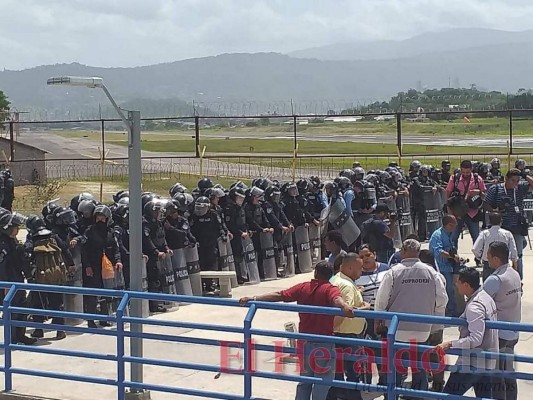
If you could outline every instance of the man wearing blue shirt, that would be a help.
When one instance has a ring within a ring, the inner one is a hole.
[[[508,230],[513,234],[518,254],[518,263],[517,261],[518,272],[521,278],[523,277],[523,267],[522,258],[524,243],[524,238],[522,229],[523,213],[523,201],[529,192],[533,191],[533,177],[526,175],[526,181],[520,181],[521,174],[520,170],[513,168],[508,171],[505,177],[505,182],[501,184],[491,186],[487,191],[485,199],[485,207],[490,211],[499,211],[502,216],[502,228]]]
[[[452,239],[452,235],[457,225],[457,221],[454,215],[444,215],[442,222],[443,226],[435,231],[430,238],[429,249],[435,260],[439,271],[444,277],[446,281],[446,289],[448,297],[448,302],[446,310],[446,314],[450,316],[456,316],[456,309],[455,290],[453,281],[454,267],[461,261],[456,252]]]

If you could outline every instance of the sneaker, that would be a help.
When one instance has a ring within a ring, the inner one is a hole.
[[[61,340],[66,338],[67,336],[65,331],[57,331],[56,338],[56,340]]]
[[[44,331],[41,329],[36,329],[32,332],[31,337],[34,338],[43,338],[44,336]]]
[[[95,320],[89,320],[88,323],[88,327],[90,328],[97,329],[98,327],[94,321]]]
[[[110,327],[113,325],[110,322],[106,321],[99,321],[99,326],[104,327]]]

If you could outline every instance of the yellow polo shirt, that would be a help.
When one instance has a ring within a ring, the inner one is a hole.
[[[353,307],[363,307],[363,300],[362,295],[352,279],[340,272],[331,278],[330,283],[335,286],[338,287],[342,295],[344,301],[349,305]],[[362,333],[366,325],[366,320],[363,318],[345,318],[335,318],[334,331],[335,333],[350,334],[358,334]]]

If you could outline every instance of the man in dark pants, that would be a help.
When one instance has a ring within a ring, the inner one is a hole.
[[[23,283],[25,279],[30,277],[29,264],[24,256],[24,249],[18,242],[16,238],[22,221],[18,216],[4,210],[0,216],[0,280],[6,282],[16,282]],[[11,340],[13,344],[21,343],[26,345],[30,345],[35,343],[37,339],[25,336],[26,327],[13,327],[11,331]],[[12,306],[19,307],[23,307],[27,306],[27,298],[24,290],[18,290],[11,303]],[[14,322],[27,320],[27,314],[19,314],[15,313],[10,316]],[[2,302],[6,292],[2,289],[0,297]]]
[[[257,255],[257,261],[260,279],[265,280],[265,273],[263,264],[263,260],[261,248],[260,233],[262,232],[269,233],[267,232],[273,233],[274,229],[271,226],[261,205],[260,197],[264,194],[263,190],[257,187],[252,187],[250,190],[248,199],[245,208],[246,222],[250,231],[255,251]]]
[[[243,253],[242,240],[249,237],[246,221],[246,217],[243,205],[245,198],[245,190],[239,187],[233,187],[229,192],[228,199],[225,203],[224,214],[227,228],[233,236],[231,240],[231,245],[236,268],[237,280],[239,284],[245,283],[248,279],[247,273],[243,268]]]
[[[497,311],[498,321],[518,323],[521,321],[521,308],[522,286],[519,274],[509,264],[509,249],[505,243],[496,241],[491,243],[487,255],[487,259],[490,267],[494,269],[494,273],[488,277],[483,286],[486,293],[492,297],[496,305]],[[498,334],[499,340],[499,350],[502,355],[498,361],[498,369],[505,371],[513,371],[513,361],[514,348],[518,342],[519,336],[518,332],[506,330],[499,330]],[[518,389],[516,379],[508,378],[500,378],[495,383],[495,392],[493,398],[500,400],[516,400]]]
[[[314,277],[311,281],[300,283],[288,289],[252,297],[244,297],[239,300],[242,306],[251,301],[280,302],[297,302],[297,304],[327,307],[327,306],[341,308],[346,317],[353,318],[353,308],[344,301],[339,289],[328,282],[332,276],[332,271],[324,260],[315,265]],[[307,341],[298,341],[298,354],[301,366],[300,371],[300,376],[319,378],[326,381],[334,379],[335,371],[335,354],[333,342]],[[332,336],[335,316],[312,313],[300,313],[299,332],[316,335]],[[295,400],[326,400],[327,395],[330,388],[327,384],[300,382],[297,386]]]
[[[474,350],[490,352],[495,352],[498,348],[498,333],[494,330],[486,328],[485,321],[495,321],[497,317],[496,305],[490,296],[481,288],[479,272],[473,268],[464,268],[460,270],[457,285],[458,292],[468,298],[465,310],[461,318],[467,321],[467,326],[460,326],[460,339],[442,343],[436,347],[444,352],[450,349],[463,349],[467,352]],[[458,370],[451,373],[444,389],[445,393],[456,395],[463,395],[473,386],[477,398],[492,398],[492,389],[493,381],[490,375],[483,374],[484,371],[493,371],[496,365],[496,360],[481,357],[471,356],[467,353],[458,358],[456,364]]]

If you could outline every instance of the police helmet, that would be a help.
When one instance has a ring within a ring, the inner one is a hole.
[[[77,210],[83,217],[88,219],[93,217],[94,212],[96,207],[95,201],[94,200],[84,199],[79,202],[78,208]]]
[[[128,226],[129,224],[129,208],[127,205],[123,204],[119,204],[115,209],[113,213],[113,217],[114,219],[119,225],[124,226]]]
[[[231,184],[230,189],[235,188],[233,187],[238,187],[243,189],[244,190],[248,189],[248,186],[246,184],[239,180]]]
[[[361,167],[357,167],[353,169],[354,175],[354,180],[356,181],[360,181],[364,179],[365,173],[364,169]]]
[[[253,187],[249,189],[249,196],[252,197],[256,197],[260,198],[264,194],[264,190],[263,190],[258,187]]]
[[[120,199],[124,198],[125,197],[129,197],[129,191],[127,190],[121,190],[114,194],[113,197],[113,201],[116,203],[118,203]]]
[[[288,182],[282,186],[282,192],[286,193],[287,195],[291,197],[295,197],[298,196],[298,189],[295,183],[293,182]]]
[[[419,172],[424,176],[429,176],[432,168],[430,165],[422,165],[421,167],[420,165]]]
[[[398,183],[402,180],[403,176],[398,170],[394,169],[390,172],[391,177],[394,182]]]
[[[375,185],[379,182],[379,179],[377,175],[373,174],[367,174],[365,178],[366,181],[372,185],[376,186]]]
[[[420,161],[416,160],[413,160],[410,164],[409,171],[411,171],[418,172],[422,165]]]
[[[59,207],[54,210],[53,214],[53,224],[60,226],[70,226],[76,224],[77,220],[77,215],[74,211],[69,208]]]
[[[389,162],[388,167],[394,168],[398,168],[398,163],[396,162]]]
[[[149,201],[144,205],[143,210],[143,214],[147,219],[156,220],[163,220],[165,212],[165,207],[167,202],[160,199],[154,199]]]
[[[296,182],[296,184],[297,188],[300,195],[302,195],[306,194],[309,190],[310,184],[308,180],[306,179],[301,179]]]
[[[515,163],[515,168],[522,170],[526,168],[526,161],[522,159],[517,159]]]
[[[18,227],[24,223],[25,217],[17,213],[12,213],[6,210],[8,212],[2,212],[0,215],[0,232],[6,234],[10,234],[10,227]]]
[[[390,182],[392,178],[389,172],[385,171],[380,171],[379,176],[380,181],[385,184],[386,184]]]
[[[203,178],[198,181],[198,182],[197,186],[200,191],[203,192],[208,189],[213,187],[214,185],[211,179],[206,177]]]
[[[339,174],[340,177],[344,177],[348,178],[352,183],[353,179],[353,178],[355,174],[354,170],[350,169],[343,169],[345,170],[341,170]]]
[[[154,193],[148,192],[143,192],[141,196],[141,202],[143,210],[144,210],[145,205],[156,198],[156,196]]]
[[[486,163],[482,163],[479,167],[479,172],[480,174],[485,176],[488,175],[490,169],[490,165]]]
[[[317,176],[311,176],[309,179],[310,184],[315,190],[319,190],[323,188],[323,184],[321,182],[319,177]]]
[[[95,207],[93,213],[95,217],[99,215],[103,215],[106,219],[107,222],[110,222],[112,217],[112,213],[109,207],[105,205],[101,204]]]
[[[281,193],[280,189],[274,186],[271,186],[265,190],[265,196],[267,200],[272,202],[277,203],[279,202],[281,197]]]
[[[492,168],[496,169],[500,169],[500,160],[497,158],[493,158],[490,163]]]
[[[6,169],[2,171],[4,178],[8,179],[12,178],[12,174],[10,170],[11,169],[6,168]]]
[[[225,196],[225,193],[223,189],[214,187],[207,190],[206,189],[205,196],[208,197],[209,199],[216,198],[221,198]]]
[[[361,167],[361,163],[357,161],[355,161],[354,163],[353,161],[352,168],[353,169],[359,167]]]
[[[28,231],[32,234],[36,232],[40,229],[42,228],[46,228],[46,225],[44,219],[37,215],[29,215],[27,218],[26,223],[26,227]]]
[[[179,183],[175,183],[169,190],[169,194],[172,198],[176,193],[184,193],[188,191],[188,189],[182,184],[178,182]]]
[[[451,162],[448,160],[444,160],[441,162],[441,166],[442,170],[446,171],[450,171],[451,167]]]
[[[123,197],[116,203],[120,205],[120,204],[129,205],[130,201],[130,198],[128,197]]]
[[[200,196],[195,202],[194,209],[194,213],[195,215],[200,216],[206,215],[209,210],[210,206],[210,202],[208,198],[204,196]]]
[[[228,194],[231,200],[232,200],[236,203],[241,205],[245,198],[246,194],[244,189],[240,187],[234,187],[232,188],[231,188]]]

